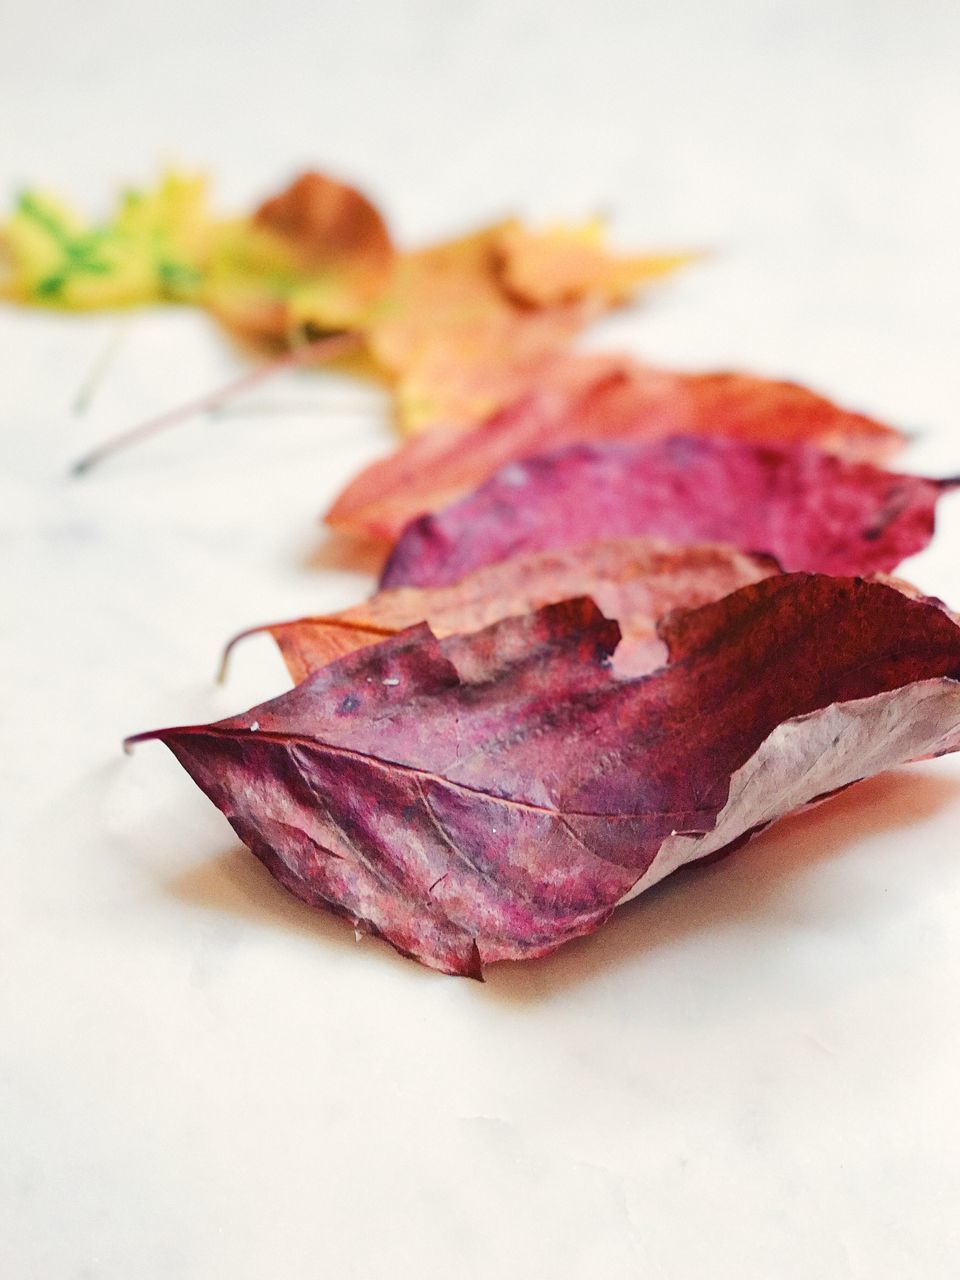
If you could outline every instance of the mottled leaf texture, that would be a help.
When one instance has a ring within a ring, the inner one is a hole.
[[[362,471],[339,496],[326,518],[333,526],[394,541],[409,520],[439,509],[483,483],[507,463],[551,451],[572,443],[618,440],[644,442],[682,434],[721,436],[748,442],[811,443],[852,460],[886,461],[903,440],[894,429],[842,407],[800,385],[735,373],[685,373],[649,367],[625,358],[559,355],[533,383],[535,389],[476,427],[451,427],[430,432]]]
[[[702,437],[680,437],[650,444],[582,444],[504,467],[479,490],[437,514],[422,517],[406,528],[383,571],[382,586],[431,586],[454,582],[477,568],[522,553],[569,547],[601,537],[653,535],[679,542],[722,542],[773,555],[786,570],[808,570],[836,574],[868,574],[891,571],[901,560],[925,547],[933,534],[935,503],[947,482],[888,472],[866,463],[852,463],[807,445],[771,446]]]
[[[253,629],[270,632],[278,644],[292,678],[298,683],[339,657],[421,622],[427,622],[436,637],[479,630],[499,620],[572,598],[591,597],[606,617],[617,620],[623,636],[613,659],[619,676],[635,676],[653,670],[664,662],[667,651],[655,632],[659,620],[674,609],[700,606],[780,571],[780,566],[770,556],[750,555],[722,545],[676,546],[658,539],[638,538],[597,542],[567,550],[521,556],[483,568],[452,585],[434,588],[404,587],[382,591],[363,604],[330,615],[309,617]]]
[[[483,962],[540,956],[597,927],[622,902],[677,866],[729,847],[791,809],[896,763],[957,749],[960,737],[960,630],[944,611],[885,585],[810,575],[778,575],[669,620],[663,631],[671,664],[637,681],[616,681],[609,667],[620,633],[589,601],[570,601],[441,642],[423,625],[342,658],[278,699],[216,724],[156,732],[249,846],[283,884],[304,901],[336,912],[426,964],[449,973],[479,976]]]

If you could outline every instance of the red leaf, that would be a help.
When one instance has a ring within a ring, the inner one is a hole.
[[[220,723],[155,732],[231,822],[236,832],[282,883],[306,902],[335,911],[437,970],[478,976],[482,962],[538,956],[596,928],[620,902],[680,865],[723,850],[796,807],[882,768],[960,747],[960,628],[936,605],[908,598],[887,585],[809,575],[776,576],[674,619],[664,628],[671,664],[637,681],[616,681],[608,666],[619,632],[589,601],[572,601],[440,642],[423,625],[339,660],[280,698]]]
[[[474,493],[437,514],[422,517],[407,527],[385,568],[382,586],[435,585],[454,582],[470,571],[517,554],[574,546],[596,538],[653,535],[679,542],[726,542],[746,550],[771,553],[787,571],[804,569],[836,574],[868,574],[887,571],[928,544],[933,532],[935,502],[945,486],[956,483],[887,472],[866,463],[851,463],[806,445],[764,446],[700,437],[680,437],[650,444],[583,444],[507,466]]]
[[[505,464],[578,442],[615,440],[649,441],[678,434],[723,436],[750,442],[813,443],[847,458],[885,461],[903,440],[896,430],[840,407],[802,386],[735,373],[690,374],[651,368],[624,358],[565,356],[554,361],[550,377],[540,382],[537,390],[476,427],[438,429],[418,438],[361,472],[339,496],[326,518],[331,525],[394,540],[410,519],[438,509],[485,481]]]

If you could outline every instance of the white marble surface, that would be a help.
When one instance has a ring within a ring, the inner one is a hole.
[[[3,537],[3,874],[0,913],[0,1275],[16,1280],[313,1280],[317,1277],[662,1277],[671,1280],[944,1280],[957,1274],[960,1173],[960,766],[945,759],[877,780],[769,833],[731,861],[656,889],[595,937],[539,964],[494,969],[486,986],[434,976],[285,897],[161,747],[121,757],[121,736],[152,725],[223,715],[279,688],[280,668],[265,642],[241,652],[227,689],[210,683],[220,642],[242,624],[351,602],[368,580],[330,568],[315,515],[346,478],[389,445],[381,405],[371,392],[293,374],[255,398],[299,402],[302,411],[197,422],[77,484],[65,478],[66,462],[105,433],[229,376],[238,361],[202,316],[172,311],[135,316],[90,413],[74,417],[70,402],[117,322],[0,311],[0,527]],[[408,243],[514,208],[544,216],[609,208],[622,243],[709,244],[717,253],[644,310],[609,322],[595,339],[683,365],[731,363],[797,376],[923,433],[906,460],[914,467],[959,471],[957,317],[960,309],[957,58],[960,12],[954,0],[529,3],[338,3],[90,2],[6,7],[0,62],[0,191],[30,179],[57,183],[94,206],[119,179],[145,177],[164,156],[212,166],[225,204],[245,202],[309,160],[358,178],[383,200]],[[960,603],[960,498],[945,505],[939,542],[910,567],[922,585]]]

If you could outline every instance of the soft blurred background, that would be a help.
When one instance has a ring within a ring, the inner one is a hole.
[[[729,864],[618,918],[603,937],[525,972],[496,973],[486,988],[434,978],[286,901],[159,747],[121,761],[119,738],[149,725],[224,715],[276,690],[279,668],[267,645],[244,654],[227,689],[210,685],[219,644],[241,625],[350,603],[370,580],[333,567],[315,516],[352,473],[390,446],[384,401],[372,390],[302,372],[279,379],[269,393],[287,409],[196,421],[76,483],[65,466],[100,437],[234,376],[243,361],[203,313],[183,309],[82,317],[0,309],[0,525],[7,550],[5,884],[0,903],[0,1270],[12,1280],[298,1280],[320,1276],[609,1277],[945,1280],[955,1274],[959,961],[956,766],[940,761],[794,822]],[[605,211],[621,247],[704,247],[710,255],[650,298],[592,330],[588,341],[689,368],[731,365],[794,378],[918,433],[904,467],[960,472],[958,74],[960,8],[954,0],[745,0],[315,3],[192,0],[2,4],[0,201],[31,183],[54,188],[92,213],[106,211],[119,185],[151,180],[164,162],[210,171],[217,207],[240,211],[308,165],[354,181],[381,204],[401,244],[419,244],[514,210],[540,220]],[[960,603],[960,511],[945,503],[940,540],[911,569],[922,586]],[[114,341],[117,354],[89,412],[70,407],[91,367]]]

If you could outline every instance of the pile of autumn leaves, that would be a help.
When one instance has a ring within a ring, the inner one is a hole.
[[[898,433],[797,386],[738,374],[679,374],[620,357],[574,354],[569,341],[588,320],[679,262],[679,257],[612,258],[594,225],[535,233],[512,221],[419,253],[398,253],[378,212],[357,191],[309,174],[242,222],[152,240],[165,267],[126,302],[166,296],[164,279],[177,279],[236,332],[277,345],[346,331],[357,336],[352,367],[391,385],[400,426],[415,437],[350,483],[327,516],[333,526],[379,539],[391,547],[378,594],[352,610],[270,626],[296,687],[268,703],[220,723],[157,732],[252,850],[288,889],[436,969],[479,976],[483,962],[539,956],[596,928],[620,904],[681,865],[730,850],[779,817],[880,769],[960,748],[960,629],[945,606],[886,574],[929,542],[942,483],[881,468],[901,441]],[[69,269],[58,258],[33,271],[22,238],[12,257],[17,296],[75,306]]]

